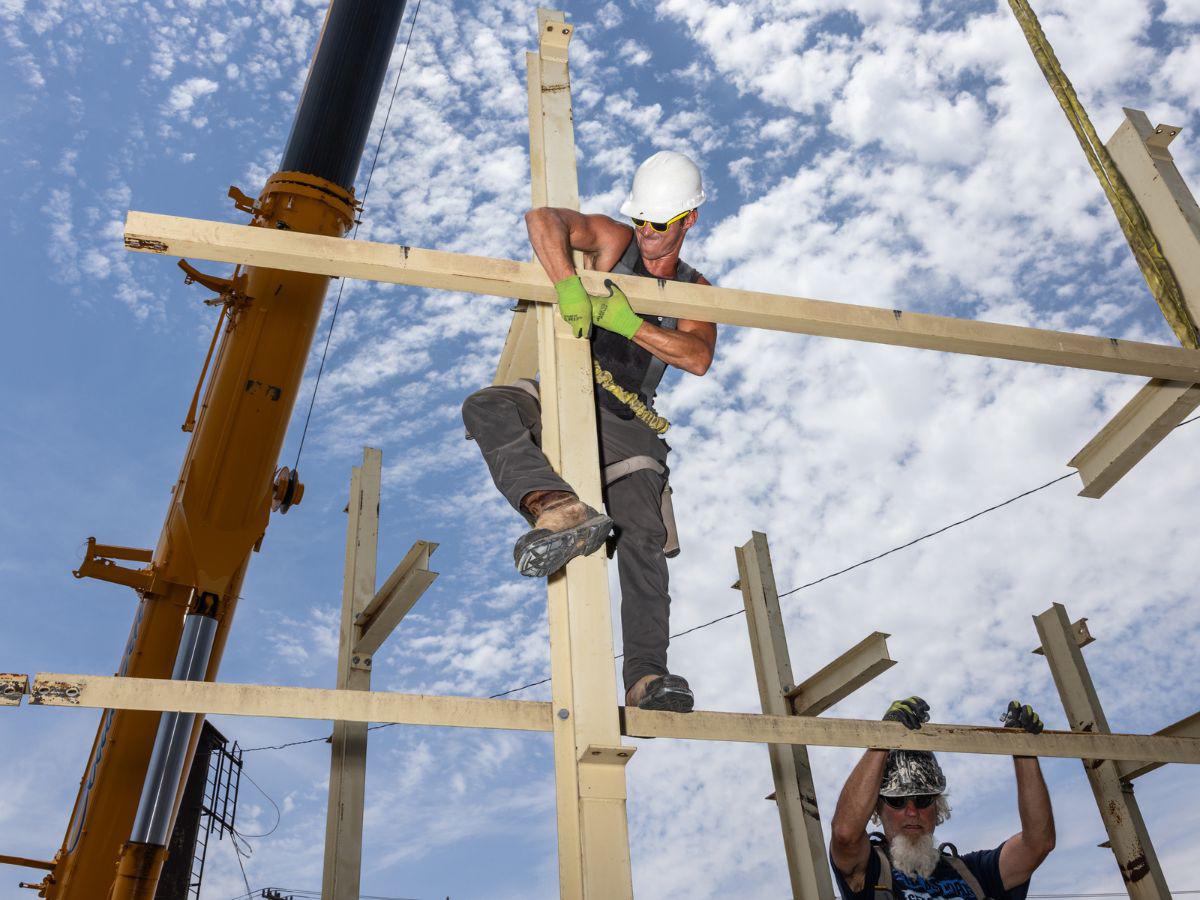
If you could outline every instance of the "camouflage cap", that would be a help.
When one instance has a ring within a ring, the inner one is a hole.
[[[903,797],[944,793],[946,789],[946,779],[934,755],[930,751],[906,750],[891,750],[885,764],[880,792],[881,797]]]

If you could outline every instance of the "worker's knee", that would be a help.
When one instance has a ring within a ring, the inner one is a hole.
[[[474,392],[465,399],[462,405],[462,418],[468,434],[473,434],[476,428],[484,423],[489,417],[495,415],[499,407],[505,403],[505,399],[492,386]]]

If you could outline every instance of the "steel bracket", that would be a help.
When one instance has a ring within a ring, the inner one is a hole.
[[[27,675],[23,674],[4,673],[0,675],[0,706],[19,706],[24,696],[28,691],[29,680]]]
[[[248,274],[242,273],[226,278],[206,274],[201,272],[184,259],[180,259],[177,266],[185,272],[184,284],[188,285],[196,283],[216,293],[218,297],[203,301],[209,306],[225,305],[239,308],[248,305],[251,299],[243,292],[248,280]]]
[[[235,186],[231,185],[228,190],[228,195],[234,202],[235,207],[240,211],[244,212],[257,216],[262,212],[262,207],[252,198],[247,195]]]
[[[39,676],[34,681],[29,691],[30,695],[30,705],[61,706],[78,706],[82,692],[82,685],[77,682],[44,678]]]
[[[627,764],[637,748],[633,746],[613,746],[589,744],[580,754],[579,759],[581,763],[609,764],[623,766]]]
[[[1087,623],[1088,619],[1084,617],[1071,624],[1070,631],[1075,640],[1078,647],[1083,648],[1096,640],[1090,633]],[[1040,645],[1030,652],[1037,655],[1045,655],[1044,648]]]
[[[95,537],[88,537],[85,556],[78,569],[73,571],[74,577],[81,579],[87,577],[127,586],[139,591],[150,591],[155,579],[154,567],[150,566],[140,569],[127,568],[116,564],[113,560],[124,560],[151,563],[153,556],[153,550],[97,544]]]

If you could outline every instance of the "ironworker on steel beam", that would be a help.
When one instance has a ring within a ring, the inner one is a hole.
[[[996,848],[959,855],[953,844],[936,844],[935,829],[950,818],[946,779],[934,755],[927,751],[868,749],[845,783],[833,818],[830,854],[842,898],[860,897],[871,886],[889,896],[970,896],[1003,900],[1025,896],[1031,876],[1055,846],[1055,829],[1049,794],[1036,757],[1014,757],[1021,830]],[[917,696],[894,702],[883,717],[917,731],[929,718],[929,705]],[[1013,700],[1003,718],[1003,726],[1037,734],[1044,730],[1040,718],[1029,706]],[[865,828],[870,820],[882,825],[882,839],[869,837]]]
[[[581,252],[595,270],[707,285],[707,280],[679,257],[688,231],[695,225],[704,195],[699,168],[685,155],[664,150],[640,165],[622,210],[632,225],[599,214],[585,215],[568,208],[538,207],[525,215],[531,245],[556,290],[559,312],[578,340],[591,340],[601,459],[605,471],[607,515],[580,500],[577,488],[556,474],[540,447],[541,411],[538,383],[526,378],[513,385],[492,385],[469,396],[463,406],[464,424],[482,452],[498,489],[532,527],[514,546],[514,561],[523,576],[550,576],[576,556],[593,554],[609,541],[615,546],[621,587],[626,704],[648,709],[691,711],[694,700],[685,678],[668,673],[669,597],[668,557],[676,554],[671,516],[663,510],[670,491],[667,482],[667,444],[660,437],[669,424],[652,410],[656,389],[668,365],[703,376],[713,360],[717,331],[712,322],[637,315],[620,289],[610,282],[608,295],[590,295],[581,282],[572,254]]]

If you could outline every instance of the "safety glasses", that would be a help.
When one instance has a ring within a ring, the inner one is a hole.
[[[635,228],[640,229],[649,224],[653,232],[662,233],[666,232],[673,223],[686,217],[692,210],[687,210],[664,222],[650,222],[649,220],[631,217],[631,221]]]
[[[933,794],[922,795],[902,797],[881,797],[889,807],[898,810],[904,809],[910,800],[917,809],[926,809],[936,802],[937,795]]]

